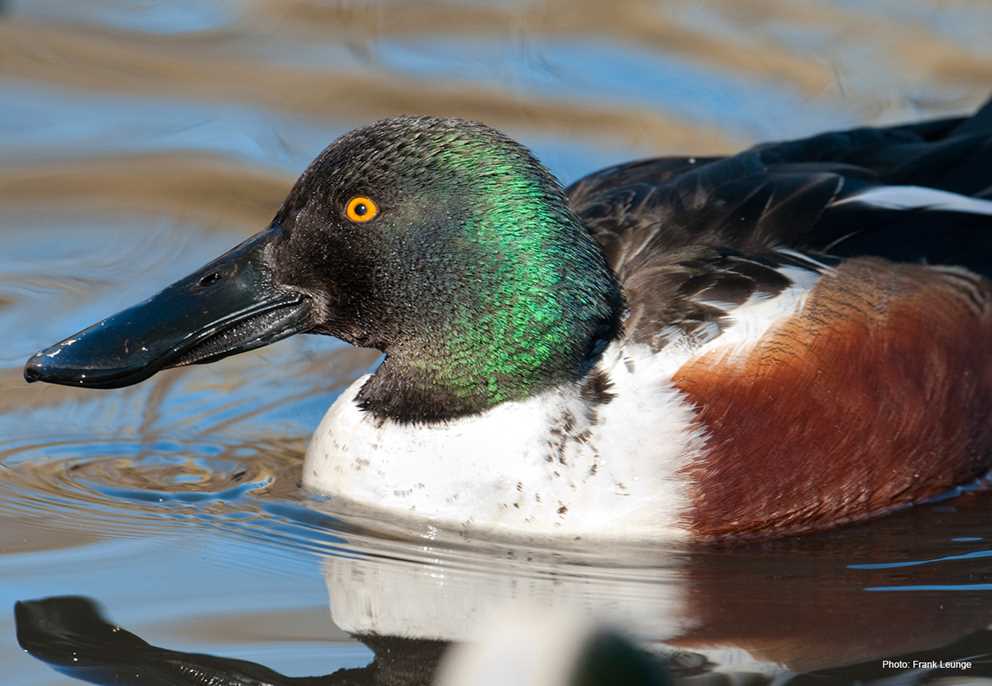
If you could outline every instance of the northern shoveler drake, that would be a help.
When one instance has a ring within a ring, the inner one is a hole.
[[[268,228],[151,298],[32,356],[25,368],[26,379],[107,389],[137,383],[164,368],[209,362],[302,332],[323,333],[386,353],[377,371],[356,381],[330,408],[306,451],[304,485],[392,517],[411,517],[486,535],[612,539],[760,537],[820,530],[933,499],[985,474],[992,457],[992,102],[973,116],[882,128],[866,128],[759,146],[730,157],[650,159],[594,172],[565,190],[526,148],[485,125],[454,119],[410,117],[390,118],[346,134],[323,151],[298,180]]]

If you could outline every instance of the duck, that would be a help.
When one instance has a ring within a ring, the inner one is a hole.
[[[332,142],[302,173],[268,227],[160,293],[33,355],[24,366],[25,380],[103,389],[133,385],[166,368],[208,363],[301,333],[323,334],[384,353],[380,365],[339,394],[312,436],[303,464],[302,485],[338,504],[393,522],[414,522],[471,536],[580,541],[720,541],[812,533],[981,487],[992,461],[992,121],[992,100],[970,116],[856,129],[758,145],[729,156],[655,158],[624,163],[592,173],[564,188],[526,147],[485,124],[453,118],[401,115],[358,128]]]

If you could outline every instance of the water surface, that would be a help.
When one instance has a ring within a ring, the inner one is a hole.
[[[337,393],[376,363],[377,355],[324,338],[300,337],[208,367],[166,372],[137,387],[105,392],[23,384],[19,368],[28,354],[149,295],[267,224],[297,173],[332,138],[360,123],[403,112],[482,118],[531,146],[564,182],[616,161],[655,154],[723,152],[762,139],[965,111],[983,99],[992,84],[991,8],[984,2],[737,2],[394,2],[334,3],[312,0],[153,2],[18,0],[4,3],[0,26],[0,501],[0,659],[8,685],[64,684],[69,678],[21,651],[15,639],[14,602],[63,595],[88,599],[22,606],[21,626],[63,631],[61,644],[44,632],[32,638],[73,675],[119,663],[123,656],[93,611],[162,649],[213,656],[215,670],[232,669],[230,659],[248,660],[292,678],[350,668],[356,683],[373,683],[375,667],[398,683],[422,683],[447,642],[465,638],[490,610],[514,602],[579,611],[621,624],[652,649],[671,657],[675,674],[709,683],[787,681],[818,683],[895,678],[881,658],[972,659],[971,675],[992,672],[992,529],[989,497],[977,493],[816,537],[724,548],[615,548],[543,550],[466,540],[364,519],[299,490],[299,473],[307,438]],[[909,668],[905,683],[941,676]],[[162,652],[139,653],[151,671]]]

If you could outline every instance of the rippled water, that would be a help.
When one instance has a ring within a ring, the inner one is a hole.
[[[490,608],[513,602],[573,608],[620,623],[657,650],[674,655],[675,673],[720,683],[726,671],[751,684],[813,670],[810,683],[895,677],[880,657],[972,658],[972,674],[992,672],[992,532],[990,498],[975,494],[816,537],[726,548],[538,550],[447,538],[341,512],[297,487],[305,440],[339,390],[376,363],[376,356],[324,338],[302,337],[207,367],[166,372],[135,388],[103,392],[23,384],[19,367],[29,353],[154,292],[266,224],[297,173],[334,136],[371,119],[408,111],[482,118],[530,145],[566,183],[602,165],[647,154],[724,152],[757,140],[967,110],[992,86],[992,6],[978,0],[877,2],[756,0],[495,3],[182,0],[170,2],[15,0],[0,4],[0,443],[0,606],[0,659],[7,684],[59,684],[68,678],[19,650],[11,609],[16,601],[63,595],[84,596],[102,607],[111,621],[164,649],[253,661],[287,676],[320,675],[373,662],[396,683],[421,683],[445,642],[465,637]],[[69,671],[87,659],[107,661],[95,619],[79,636],[66,629]],[[36,606],[51,628],[62,611],[80,619],[91,605]],[[369,670],[353,673],[357,683],[373,683]],[[140,653],[148,665],[162,655]]]

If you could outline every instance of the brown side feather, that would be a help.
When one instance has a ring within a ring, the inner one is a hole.
[[[988,281],[962,270],[943,270],[862,257],[844,262],[833,276],[824,276],[810,295],[802,312],[768,333],[743,360],[722,359],[715,353],[690,361],[676,375],[675,382],[698,408],[699,418],[710,435],[708,454],[685,470],[694,488],[694,507],[688,525],[700,538],[718,538],[730,535],[765,536],[823,529],[841,522],[860,520],[936,496],[979,475],[992,466],[992,371],[989,350],[992,292]]]

